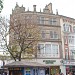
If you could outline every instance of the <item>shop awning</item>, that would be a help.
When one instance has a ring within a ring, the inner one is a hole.
[[[5,65],[3,66],[8,68],[11,67],[32,67],[30,66],[35,67],[48,67],[46,65],[36,62],[32,62],[20,61],[15,61],[17,62],[13,62]]]

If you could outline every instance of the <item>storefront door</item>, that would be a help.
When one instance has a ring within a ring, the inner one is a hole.
[[[58,67],[60,66],[51,66],[50,69],[50,74],[53,74],[51,75],[59,73],[60,68]]]
[[[40,69],[39,74],[40,75],[45,75],[45,69]]]
[[[49,75],[49,68],[46,68],[45,71],[45,75]]]
[[[30,71],[26,71],[26,75],[31,75]]]
[[[33,68],[33,75],[38,75],[38,71],[37,68]]]

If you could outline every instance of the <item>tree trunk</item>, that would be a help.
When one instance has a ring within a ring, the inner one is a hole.
[[[21,61],[21,52],[19,55],[18,61]]]

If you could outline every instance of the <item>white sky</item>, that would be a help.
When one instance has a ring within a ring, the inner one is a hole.
[[[41,8],[43,12],[43,7],[44,9],[45,5],[50,3],[51,2],[53,6],[53,12],[56,13],[56,9],[58,9],[58,13],[61,15],[67,16],[73,18],[75,18],[75,0],[4,0],[4,9],[2,10],[2,14],[6,16],[9,16],[11,14],[12,8],[14,8],[16,4],[17,1],[20,7],[23,3],[23,5],[26,9],[26,11],[29,7],[29,10],[33,11],[33,5],[37,5],[37,7],[36,7],[38,12],[39,10],[40,12],[40,8]]]

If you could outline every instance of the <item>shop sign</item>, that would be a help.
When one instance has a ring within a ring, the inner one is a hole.
[[[43,62],[45,62],[47,64],[54,64],[55,61],[56,63],[56,60],[43,60]]]
[[[69,61],[64,61],[64,65],[75,65],[75,62]]]
[[[21,70],[21,68],[9,68],[9,70]]]

